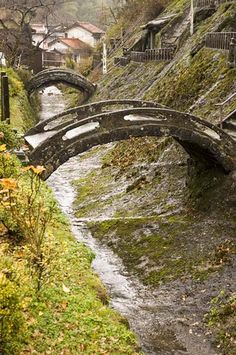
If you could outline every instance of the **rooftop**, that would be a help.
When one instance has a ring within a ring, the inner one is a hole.
[[[82,22],[78,21],[76,22],[72,25],[67,28],[70,29],[74,27],[81,27],[88,31],[89,32],[93,34],[102,34],[106,33],[104,31],[100,29],[96,26],[88,22]]]
[[[60,42],[71,48],[76,50],[79,49],[87,49],[92,48],[89,45],[78,39],[74,38],[64,38],[60,37],[55,39],[51,42],[50,41],[49,46],[54,43],[56,42]]]

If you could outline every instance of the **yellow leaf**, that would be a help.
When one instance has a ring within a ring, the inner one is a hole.
[[[27,167],[23,167],[22,170],[23,171],[27,171],[31,169],[33,167],[31,166],[25,166]]]
[[[17,184],[16,180],[9,178],[2,178],[4,179],[0,179],[0,184],[6,189],[11,190],[15,190],[17,188]]]
[[[6,152],[4,154],[4,158],[7,160],[9,160],[11,157],[10,153]]]
[[[39,166],[39,165],[35,167],[32,166],[32,169],[34,173],[38,175],[42,173],[42,172],[46,170],[43,166]]]
[[[0,144],[0,152],[2,152],[6,150],[6,144],[2,144],[1,146]]]
[[[32,165],[22,168],[22,171],[27,171],[32,170],[35,174],[39,175],[40,174],[44,171],[46,170],[43,166],[39,166],[39,165],[35,167]]]

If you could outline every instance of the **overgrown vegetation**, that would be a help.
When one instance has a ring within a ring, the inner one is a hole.
[[[211,300],[211,305],[209,313],[205,317],[205,319],[209,328],[214,334],[216,337],[217,346],[220,350],[223,355],[234,355],[236,351],[236,322],[235,324],[236,316],[236,293],[231,293],[226,290],[222,290],[219,294]]]
[[[0,352],[3,354],[17,354],[20,352],[22,345],[26,339],[25,334],[26,328],[27,330],[26,321],[24,315],[24,311],[28,301],[27,302],[26,294],[28,278],[24,271],[23,262],[13,258],[9,250],[9,244],[0,242],[0,256],[1,254],[0,263]]]
[[[33,125],[37,120],[37,111],[36,109],[39,103],[38,102],[37,96],[31,97],[32,107],[29,103],[29,100],[23,83],[19,75],[11,68],[6,68],[5,70],[8,76],[9,80],[10,103],[11,121],[11,126],[16,129],[21,133],[25,131],[25,130]],[[26,79],[26,75],[22,69],[20,75]],[[31,108],[34,107],[35,109]]]
[[[0,352],[8,355],[19,354],[23,352],[56,354],[61,353],[77,354],[82,353],[105,353],[136,354],[140,353],[134,335],[127,329],[127,325],[123,318],[107,307],[108,297],[104,288],[97,277],[91,271],[91,265],[94,255],[85,247],[77,242],[71,234],[66,220],[57,207],[52,195],[40,177],[45,168],[31,166],[23,167],[16,157],[12,155],[10,149],[18,145],[17,137],[6,124],[1,124],[0,131],[0,260]]]

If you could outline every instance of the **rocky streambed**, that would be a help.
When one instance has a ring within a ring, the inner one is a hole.
[[[159,154],[150,164],[138,160],[125,169],[114,163],[109,155],[114,150],[112,145],[96,148],[85,154],[73,158],[58,169],[48,180],[62,209],[69,216],[72,230],[76,238],[90,247],[96,255],[92,266],[100,276],[108,290],[111,297],[111,305],[126,317],[131,327],[137,335],[144,353],[165,355],[174,354],[226,354],[225,348],[233,350],[232,338],[226,345],[216,342],[215,332],[206,325],[209,321],[206,315],[210,312],[212,299],[222,296],[222,302],[235,293],[235,275],[234,232],[235,228],[234,209],[234,194],[228,192],[234,190],[235,182],[234,176],[214,178],[214,184],[204,184],[210,180],[198,175],[199,184],[186,187],[186,156],[170,142],[161,145]],[[49,116],[51,99],[56,104],[55,96],[44,93],[42,98]],[[61,109],[62,97],[57,96],[60,104],[57,108]],[[187,203],[192,197],[196,203]],[[198,191],[205,191],[203,195]]]

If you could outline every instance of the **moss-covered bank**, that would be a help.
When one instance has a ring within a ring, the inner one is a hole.
[[[107,151],[102,159],[101,164],[102,168],[96,168],[86,176],[74,182],[78,192],[74,206],[78,217],[90,219],[89,226],[93,236],[109,247],[120,256],[128,272],[153,289],[160,288],[166,287],[167,292],[176,292],[176,289],[188,289],[187,293],[194,289],[194,300],[189,296],[189,308],[191,311],[191,302],[198,300],[198,321],[202,328],[206,326],[204,322],[205,312],[210,309],[210,300],[223,289],[227,289],[228,296],[232,295],[234,291],[233,281],[235,277],[234,267],[236,258],[235,235],[235,175],[226,176],[216,171],[207,171],[199,173],[189,180],[187,176],[186,156],[180,148],[168,140],[164,145],[157,140],[147,138],[142,144],[139,139],[118,143],[116,147]],[[81,164],[90,164],[90,159],[98,153],[99,148],[96,148],[83,155]],[[227,347],[223,345],[221,349],[226,354],[234,354],[234,347],[232,342]],[[181,316],[177,308],[174,312],[176,318]],[[233,331],[230,327],[230,336],[234,339]],[[215,344],[219,345],[219,337],[214,333],[217,339]],[[221,334],[228,333],[225,327]],[[235,320],[235,312],[231,316]],[[209,304],[205,303],[207,297]]]
[[[16,144],[16,138],[10,131],[10,127],[4,126],[4,132],[0,136],[0,220],[0,253],[1,257],[0,270],[0,314],[1,318],[0,341],[0,352],[6,354],[34,353],[39,354],[81,354],[134,354],[139,353],[135,337],[127,326],[127,321],[108,307],[109,299],[106,291],[96,275],[91,270],[91,265],[94,255],[84,246],[76,241],[70,232],[68,223],[55,204],[54,198],[48,188],[36,177],[40,172],[41,168],[22,168],[20,162],[6,150]],[[22,130],[31,123],[32,111],[29,105],[22,83],[13,71],[9,69],[9,75],[11,79],[11,102],[13,106],[11,125]],[[41,234],[40,230],[44,230],[39,221],[46,223],[46,230]],[[21,105],[21,111],[17,110],[22,99],[28,109]],[[53,214],[53,218],[49,218],[48,207]],[[19,211],[16,220],[14,220],[14,211]]]
[[[229,68],[227,61],[227,51],[213,50],[204,47],[204,37],[207,32],[218,31],[228,31],[235,27],[235,4],[221,4],[211,15],[198,21],[195,26],[194,36],[189,37],[189,26],[179,39],[176,53],[173,61],[169,63],[163,62],[157,63],[153,62],[143,63],[138,63],[132,62],[125,67],[118,67],[113,65],[113,58],[109,58],[109,74],[102,77],[98,82],[98,89],[93,99],[94,100],[118,98],[141,98],[158,102],[180,111],[187,111],[213,122],[219,121],[219,111],[215,104],[222,102],[234,91],[234,84],[236,77],[235,68]],[[166,9],[160,16],[164,15],[177,14],[175,18],[161,30],[161,34],[170,38],[172,34],[178,33],[178,27],[185,18],[184,16],[188,13],[188,2],[184,1],[171,1]],[[224,116],[236,107],[234,101],[224,108]],[[126,42],[132,42],[132,32]],[[121,55],[116,51],[113,56]],[[133,32],[133,38],[137,35]]]
[[[10,118],[11,126],[16,129],[21,133],[22,133],[30,127],[37,122],[38,116],[38,109],[39,101],[37,95],[33,95],[30,102],[24,85],[24,81],[28,80],[30,76],[30,73],[23,69],[19,69],[18,72],[15,71],[11,68],[6,68],[5,71],[7,73],[9,80],[10,105]]]
[[[173,293],[176,297],[172,305],[173,317],[172,321],[178,329],[177,319],[187,314],[189,328],[186,328],[186,337],[194,332],[192,325],[196,323],[204,334],[211,334],[210,342],[215,344],[215,353],[235,354],[235,331],[233,327],[226,328],[236,317],[235,311],[230,306],[230,316],[222,328],[215,323],[210,329],[206,328],[205,314],[211,311],[211,302],[223,289],[230,300],[236,291],[235,286],[235,198],[235,174],[225,175],[218,171],[195,171],[193,176],[187,164],[187,157],[179,147],[170,140],[160,149],[159,141],[147,138],[120,143],[107,154],[101,163],[102,169],[95,169],[87,175],[75,182],[77,197],[75,204],[76,213],[79,218],[90,218],[90,227],[93,235],[113,249],[122,259],[129,272],[154,289],[158,288],[155,294],[158,303],[163,293],[168,299]],[[93,101],[116,98],[137,98],[155,101],[180,111],[188,112],[215,123],[219,122],[220,114],[216,105],[229,97],[235,90],[236,71],[227,64],[227,52],[204,48],[204,38],[207,32],[235,30],[235,3],[222,4],[213,11],[209,11],[203,16],[196,16],[193,36],[189,36],[189,26],[185,26],[189,10],[189,1],[170,1],[161,15],[177,14],[161,31],[165,42],[179,35],[175,57],[170,63],[162,62],[136,63],[131,61],[125,68],[113,65],[113,56],[122,56],[122,47],[113,52],[108,61],[108,74],[98,78],[98,88]],[[122,45],[129,48],[140,35],[139,22]],[[119,36],[122,20],[108,31],[112,37]],[[224,117],[236,107],[236,102],[232,101],[229,105],[224,107]],[[170,322],[162,327],[166,334],[171,327]],[[134,22],[124,24],[128,29],[134,26]],[[87,163],[91,157],[91,151],[87,157]]]

